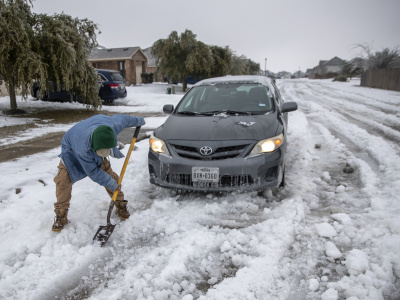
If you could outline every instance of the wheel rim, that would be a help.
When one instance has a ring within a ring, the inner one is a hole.
[[[38,89],[36,93],[36,98],[39,100],[43,100],[44,99],[42,91],[39,89]]]

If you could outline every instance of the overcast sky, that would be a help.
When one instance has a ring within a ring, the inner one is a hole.
[[[199,1],[181,0],[155,0],[151,1],[125,0],[35,0],[33,11],[37,13],[45,13],[50,14],[63,12],[74,17],[87,18],[98,24],[101,32],[98,36],[98,44],[110,48],[133,46],[138,46],[144,49],[152,45],[156,40],[166,38],[174,30],[180,33],[188,29],[197,35],[197,39],[209,45],[228,46],[238,55],[243,55],[260,64],[261,69],[265,70],[265,61],[268,69],[274,72],[285,70],[291,72],[302,70],[316,66],[320,60],[328,60],[336,56],[345,59],[350,59],[359,53],[360,49],[354,49],[355,44],[366,43],[373,46],[376,51],[387,47],[391,48],[400,45],[400,0],[240,0],[203,0]]]

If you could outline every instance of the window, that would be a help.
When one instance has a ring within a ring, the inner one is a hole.
[[[110,73],[110,78],[111,76],[112,81],[124,81],[124,77],[119,73],[115,72],[114,73]]]
[[[104,82],[109,81],[101,74],[99,73],[97,74],[98,82]]]
[[[126,79],[126,70],[125,61],[119,61],[118,64],[118,66],[120,73],[124,79],[125,77]]]

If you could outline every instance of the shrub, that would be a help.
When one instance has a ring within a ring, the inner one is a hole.
[[[152,73],[141,73],[142,82],[145,83],[152,83],[154,80],[154,74]]]
[[[347,76],[341,75],[337,76],[333,79],[333,81],[346,82],[347,82]]]

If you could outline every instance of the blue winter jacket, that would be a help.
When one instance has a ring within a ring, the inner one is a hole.
[[[145,124],[143,117],[136,117],[128,115],[116,115],[112,116],[96,115],[76,124],[66,132],[63,138],[61,148],[62,146],[61,154],[59,155],[67,169],[73,184],[87,176],[93,181],[114,191],[117,189],[118,185],[116,181],[100,168],[103,162],[103,158],[97,155],[92,146],[92,134],[95,129],[101,125],[105,125],[112,128],[116,137],[124,128],[141,126]],[[115,146],[111,152],[111,156],[118,158],[125,157]]]

